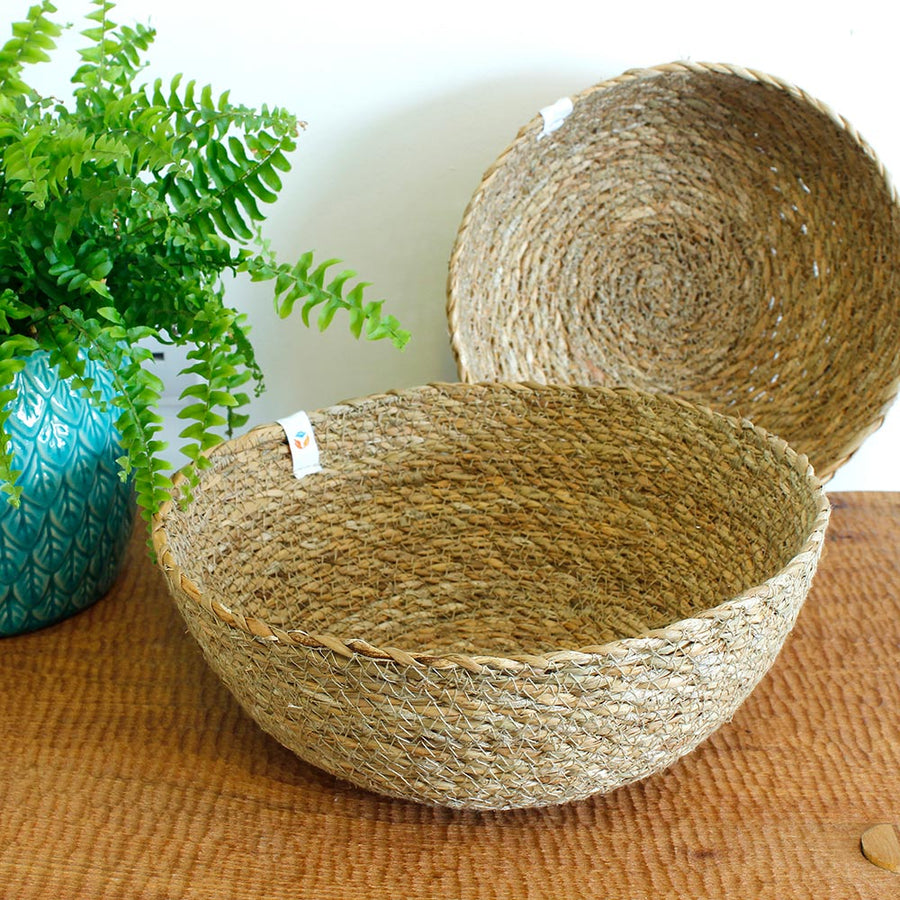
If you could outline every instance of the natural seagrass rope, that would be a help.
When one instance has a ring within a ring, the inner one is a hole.
[[[900,386],[900,212],[895,191],[877,155],[845,119],[801,89],[771,75],[731,65],[686,62],[627,72],[574,96],[574,110],[557,131],[541,136],[542,119],[532,120],[488,170],[465,211],[451,260],[448,287],[448,316],[453,348],[462,379],[618,384],[673,393],[732,415],[746,416],[808,454],[820,478],[829,478],[881,423]]]
[[[299,480],[293,478],[287,443],[279,426],[260,428],[213,450],[190,505],[169,504],[153,522],[157,556],[180,609],[213,668],[262,727],[305,759],[362,787],[419,801],[465,807],[502,808],[562,802],[616,787],[667,766],[727,720],[769,667],[793,623],[815,571],[828,517],[828,503],[806,459],[761,429],[672,397],[602,387],[440,384],[348,402],[311,415],[324,471]]]

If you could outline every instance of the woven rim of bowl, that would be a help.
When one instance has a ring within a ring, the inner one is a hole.
[[[655,643],[676,643],[711,620],[728,617],[739,607],[771,595],[778,582],[792,577],[794,570],[804,568],[821,553],[831,508],[823,487],[805,455],[797,453],[785,441],[746,419],[737,419],[672,395],[652,394],[654,400],[670,403],[731,423],[735,431],[752,430],[767,442],[776,458],[803,474],[819,500],[815,519],[798,552],[775,573],[733,597],[693,615],[638,635],[595,645],[537,655],[523,654],[498,655],[408,652],[397,648],[375,646],[362,639],[344,640],[333,635],[278,628],[257,617],[244,616],[205,594],[175,561],[165,529],[166,519],[177,503],[177,498],[164,503],[151,522],[152,542],[159,566],[173,584],[227,627],[264,642],[331,652],[346,659],[360,657],[379,662],[440,669],[459,667],[475,673],[490,670],[548,669],[594,665],[599,659],[623,655],[628,650]],[[281,425],[273,424],[256,427],[242,436],[220,444],[204,453],[211,458],[222,452],[248,451],[276,436],[287,442]],[[630,388],[493,382],[471,385],[473,389],[481,388],[606,394],[638,393]],[[427,390],[439,391],[448,385],[435,383],[422,387],[391,391],[343,402],[310,414],[313,421],[338,409],[376,402],[385,397],[421,396]],[[187,480],[182,472],[174,477],[176,490]]]
[[[820,112],[846,133],[875,166],[886,187],[892,204],[900,206],[900,197],[886,168],[874,150],[849,121],[823,102],[789,81],[761,71],[733,64],[685,61],[675,61],[650,67],[632,69],[571,95],[573,105],[594,94],[628,82],[653,78],[672,73],[685,73],[729,75],[778,89]],[[507,157],[521,142],[543,130],[543,120],[539,113],[518,131],[517,135],[495,160],[485,173],[465,209],[450,258],[446,292],[447,296],[446,313],[450,334],[450,343],[461,381],[471,382],[472,375],[465,360],[466,351],[459,341],[459,312],[456,300],[457,265],[465,244],[470,219],[479,204],[484,191],[503,167]],[[819,474],[824,483],[854,455],[867,438],[880,428],[888,411],[900,393],[900,372],[886,388],[883,402],[868,425],[860,430],[846,446],[846,453]]]

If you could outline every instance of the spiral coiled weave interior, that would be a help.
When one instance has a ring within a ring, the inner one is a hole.
[[[747,416],[809,456],[820,478],[830,476],[878,426],[897,392],[900,375],[900,216],[895,193],[874,153],[845,120],[797,88],[772,77],[731,66],[681,63],[627,73],[574,97],[574,110],[556,131],[544,135],[540,118],[528,124],[488,171],[464,215],[451,262],[448,309],[453,346],[463,380],[536,381],[547,383],[617,384],[672,393],[733,415]]]

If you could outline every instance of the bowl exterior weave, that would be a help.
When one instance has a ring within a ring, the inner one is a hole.
[[[304,759],[359,786],[396,797],[455,807],[495,809],[556,804],[615,788],[665,768],[728,720],[771,665],[794,623],[816,568],[828,517],[828,504],[807,460],[756,427],[665,396],[600,388],[458,384],[431,386],[347,403],[311,415],[322,458],[323,472],[294,480],[285,436],[278,426],[261,428],[215,449],[188,506],[165,507],[154,523],[154,543],[172,594],[210,664],[255,721]]]
[[[677,63],[626,73],[574,96],[574,110],[557,130],[545,135],[540,117],[527,124],[485,175],[464,216],[450,264],[447,316],[461,379],[622,385],[676,394],[731,415],[748,417],[808,455],[820,478],[828,478],[880,424],[900,385],[900,215],[896,194],[875,153],[843,118],[798,88],[770,75],[725,64]]]

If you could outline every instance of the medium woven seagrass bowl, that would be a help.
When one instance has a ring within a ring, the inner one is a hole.
[[[486,173],[463,218],[451,260],[447,315],[461,379],[622,385],[675,394],[726,413],[749,418],[808,455],[819,477],[826,480],[880,424],[900,385],[900,216],[896,194],[873,150],[844,119],[800,89],[770,75],[727,65],[678,63],[625,73],[573,97],[574,109],[557,129],[545,134],[541,116],[526,125]]]
[[[154,545],[173,596],[212,668],[261,727],[312,764],[366,789],[431,804],[497,809],[561,803],[618,787],[667,767],[729,719],[772,664],[806,596],[821,550],[830,507],[807,459],[758,427],[670,397],[623,389],[456,383],[436,385],[349,402],[310,415],[321,455],[322,471],[296,479],[282,428],[265,426],[215,448],[188,504],[170,503],[153,522]]]

